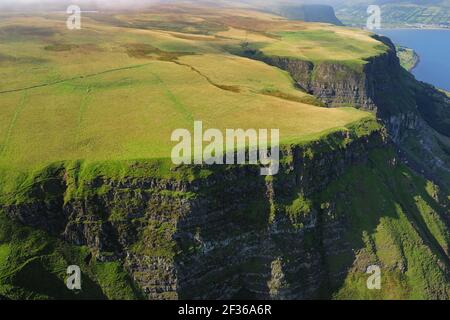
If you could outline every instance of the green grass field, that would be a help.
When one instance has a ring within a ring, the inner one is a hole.
[[[296,89],[287,73],[259,62],[231,55],[223,47],[242,40],[233,38],[233,30],[237,35],[246,31],[223,27],[216,32],[221,35],[178,32],[172,25],[149,29],[121,27],[87,18],[83,29],[78,31],[66,30],[61,17],[5,18],[0,24],[0,96],[0,167],[5,168],[22,168],[39,166],[62,160],[84,159],[93,161],[169,157],[171,148],[170,134],[176,128],[191,128],[194,120],[202,120],[208,128],[280,128],[282,141],[312,135],[353,122],[368,115],[352,109],[326,109],[265,94],[273,92],[300,99],[308,95]],[[287,45],[288,50],[294,50],[295,44],[317,46],[327,55],[327,50],[340,51],[342,59],[362,59],[368,53],[361,48],[361,57],[345,44],[339,49],[339,40],[331,47],[335,34],[331,31],[312,30],[308,30],[284,33],[280,40],[275,36],[266,38],[273,41],[267,48],[277,53],[276,48]],[[377,42],[366,35],[359,34],[353,38],[353,45],[359,45],[363,48],[373,45],[378,46]],[[163,16],[149,17],[139,17],[140,22],[166,19],[170,23],[171,19]],[[253,18],[257,21],[271,18],[263,15]],[[283,21],[273,29],[282,29],[287,23]],[[300,58],[307,55],[305,49],[299,51]],[[220,23],[224,24],[228,17],[225,12]],[[254,31],[255,36],[264,37],[261,31]],[[305,27],[288,24],[288,29]],[[199,17],[194,26],[205,22]]]
[[[354,30],[350,31],[346,29],[340,30],[333,30],[337,27],[327,26],[309,28],[305,30],[280,32],[278,34],[281,38],[281,40],[262,47],[261,51],[270,56],[295,57],[301,58],[308,61],[318,62],[330,60],[350,62],[365,63],[366,59],[380,54],[386,51],[386,47],[363,32]]]
[[[71,160],[102,161],[163,158],[169,158],[173,144],[170,140],[172,131],[179,128],[192,129],[194,120],[201,120],[206,128],[279,128],[282,142],[317,138],[323,133],[366,118],[369,114],[352,108],[328,109],[316,106],[313,97],[297,89],[287,73],[262,63],[233,55],[227,49],[246,41],[262,47],[272,54],[295,56],[302,59],[324,59],[331,55],[334,60],[362,62],[367,56],[378,54],[381,45],[365,33],[318,24],[314,25],[288,21],[264,13],[257,14],[239,10],[225,11],[221,15],[164,13],[108,16],[94,15],[83,18],[83,30],[66,30],[64,16],[54,15],[30,17],[10,16],[0,21],[0,175],[5,179],[21,172],[45,166],[53,162]]]

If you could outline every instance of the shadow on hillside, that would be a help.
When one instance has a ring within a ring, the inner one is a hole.
[[[216,173],[203,189],[199,191],[199,198],[195,201],[190,215],[182,217],[178,224],[178,230],[174,237],[178,245],[182,250],[182,254],[175,257],[175,263],[178,279],[178,298],[183,299],[216,299],[269,298],[269,291],[266,283],[271,273],[270,254],[272,247],[268,230],[268,224],[270,216],[270,204],[267,192],[265,177],[260,176],[258,167],[244,166],[242,167],[232,167]]]
[[[366,165],[352,167],[340,178],[332,183],[319,194],[300,200],[313,203],[308,212],[299,203],[299,186],[287,188],[284,180],[274,184],[275,206],[270,206],[265,179],[237,171],[232,177],[216,176],[212,186],[205,190],[193,211],[194,215],[180,219],[176,239],[184,253],[175,258],[179,284],[178,296],[182,299],[330,299],[347,286],[348,277],[356,273],[367,279],[370,275],[365,272],[370,265],[378,265],[392,275],[384,290],[394,290],[394,294],[382,290],[377,297],[381,298],[391,295],[405,297],[408,284],[400,277],[411,267],[411,252],[415,239],[403,239],[401,243],[387,242],[411,232],[431,251],[431,255],[437,257],[449,267],[448,246],[444,248],[439,242],[424,215],[429,213],[419,211],[415,198],[420,196],[439,216],[449,226],[445,210],[426,191],[426,181],[414,175],[403,166],[390,167],[387,163],[389,159],[375,157]],[[359,294],[365,295],[365,282],[355,282],[351,298],[363,298]],[[388,229],[387,240],[379,237],[380,228]],[[391,256],[394,262],[387,266],[382,257]]]
[[[407,297],[409,290],[416,290],[420,287],[412,288],[403,274],[409,270],[414,273],[425,266],[417,265],[418,260],[430,261],[435,257],[448,267],[450,263],[448,252],[448,243],[444,246],[437,240],[438,232],[432,229],[437,221],[444,221],[448,229],[448,212],[434,199],[429,196],[426,190],[426,181],[415,175],[404,166],[390,167],[378,162],[386,159],[371,159],[370,168],[352,168],[348,174],[327,189],[332,192],[322,197],[321,201],[332,203],[331,208],[327,208],[321,212],[321,224],[323,228],[320,236],[323,242],[321,246],[323,261],[326,276],[320,297],[327,299],[334,297],[344,288],[344,295],[339,297],[354,299],[365,298]],[[386,274],[381,292],[371,292],[364,286],[370,274],[366,274],[367,268],[372,265],[377,265]],[[422,198],[428,206],[436,212],[437,216],[425,209],[419,209],[417,201],[418,196]],[[428,290],[440,291],[434,287],[436,279],[419,279],[429,284]],[[422,257],[424,251],[415,250],[418,241],[431,251]],[[406,234],[414,234],[414,239],[404,238]],[[357,278],[362,276],[363,281],[358,282]]]

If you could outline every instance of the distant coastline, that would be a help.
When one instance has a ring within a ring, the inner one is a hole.
[[[446,25],[442,24],[439,25],[431,24],[389,24],[383,23],[382,28],[377,30],[385,30],[383,29],[391,30],[422,30],[450,30],[450,25]],[[365,24],[355,23],[348,23],[343,25],[350,27],[363,29],[367,29],[367,26]]]
[[[437,87],[445,90],[450,91],[450,61],[448,57],[450,56],[450,28],[440,29],[414,29],[398,28],[396,29],[385,29],[375,30],[376,33],[389,37],[395,43],[397,47],[411,48],[411,51],[404,49],[399,55],[402,65],[412,73],[419,80],[432,84]]]
[[[403,25],[397,26],[393,25],[395,26],[387,26],[383,29],[390,29],[409,30],[450,30],[450,26],[441,26],[431,25],[417,26],[413,25],[409,26],[410,25]]]

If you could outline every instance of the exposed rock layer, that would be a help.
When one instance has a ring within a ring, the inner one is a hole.
[[[349,166],[366,163],[370,150],[386,146],[386,141],[382,131],[378,130],[369,135],[354,140],[344,147],[332,148],[322,141],[305,147],[294,146],[283,149],[282,173],[268,180],[259,175],[259,168],[247,166],[218,171],[203,181],[181,182],[148,178],[116,181],[98,177],[89,187],[108,186],[108,192],[64,201],[67,196],[67,172],[58,172],[59,180],[51,185],[36,185],[36,189],[43,193],[31,204],[10,205],[4,208],[10,217],[37,228],[43,229],[73,244],[87,246],[94,252],[95,258],[101,261],[121,261],[150,299],[190,298],[224,299],[244,297],[262,299],[306,299],[329,296],[331,288],[327,289],[328,278],[342,279],[346,274],[330,274],[323,262],[326,254],[352,250],[341,236],[350,227],[340,218],[334,218],[329,208],[323,209],[313,205],[307,207],[294,222],[281,205],[311,196],[322,190],[332,181],[339,178]],[[339,132],[332,135],[331,139],[347,139],[346,133]],[[52,193],[50,199],[42,195]]]

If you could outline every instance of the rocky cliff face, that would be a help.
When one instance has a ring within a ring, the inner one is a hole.
[[[240,53],[245,56],[252,59],[256,59],[289,72],[299,88],[315,96],[321,100],[329,107],[352,106],[373,111],[388,130],[392,140],[408,155],[410,163],[415,162],[414,169],[436,180],[443,185],[450,186],[450,168],[449,147],[447,139],[440,136],[448,137],[450,133],[446,120],[450,115],[450,101],[448,96],[429,85],[416,81],[413,76],[401,67],[394,44],[387,38],[379,36],[373,36],[387,46],[387,50],[382,54],[369,58],[363,66],[328,61],[317,63],[292,58],[272,56],[266,56],[258,50],[246,49]]]
[[[340,219],[334,219],[329,208],[322,208],[311,203],[311,197],[343,174],[351,166],[367,163],[369,151],[386,145],[382,130],[378,130],[366,136],[350,140],[350,133],[340,132],[331,135],[328,142],[319,142],[306,146],[290,146],[283,150],[282,173],[272,179],[262,178],[257,167],[237,167],[215,172],[203,181],[181,182],[147,178],[116,181],[99,177],[85,185],[92,190],[108,187],[103,192],[68,200],[70,173],[63,169],[53,174],[59,178],[50,184],[36,185],[34,189],[36,200],[29,204],[23,203],[3,207],[10,217],[30,226],[42,229],[75,245],[89,247],[97,261],[120,261],[149,299],[199,298],[218,299],[249,297],[260,299],[305,299],[330,296],[327,286],[330,276],[336,281],[345,274],[330,274],[324,259],[329,252],[339,252],[351,250],[342,237],[341,232],[349,227]],[[334,141],[349,142],[339,148]]]
[[[244,50],[242,54],[250,58],[260,60],[289,72],[299,87],[324,101],[327,105],[332,107],[348,105],[375,111],[383,118],[396,114],[402,109],[414,109],[415,105],[410,91],[407,87],[403,78],[405,72],[401,67],[393,44],[386,38],[376,36],[378,40],[382,41],[388,48],[384,54],[370,58],[365,65],[359,65],[328,61],[317,63],[287,57],[267,56],[257,50]]]
[[[400,165],[397,156],[390,149],[385,131],[379,127],[358,135],[358,129],[336,132],[307,145],[291,145],[283,148],[279,175],[269,178],[260,177],[259,167],[243,166],[213,168],[205,177],[189,180],[153,178],[148,176],[116,178],[99,175],[81,181],[76,170],[61,166],[50,173],[51,179],[38,179],[26,195],[27,201],[17,201],[1,208],[9,217],[33,228],[43,230],[71,245],[88,248],[82,267],[86,271],[92,265],[112,263],[123,267],[147,299],[229,299],[243,298],[266,299],[369,298],[401,298],[448,299],[450,292],[450,239],[448,213],[448,199],[436,188],[431,188]],[[383,271],[385,287],[380,291],[367,291],[365,270],[372,265],[378,265]],[[81,260],[72,261],[70,256],[66,259],[68,264],[79,264]],[[118,288],[122,286],[119,279],[114,279]],[[116,291],[113,297],[125,296]],[[76,193],[73,188],[87,192]],[[82,297],[89,298],[89,291]]]

